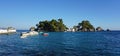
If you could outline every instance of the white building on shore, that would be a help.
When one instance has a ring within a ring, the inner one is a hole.
[[[70,28],[65,31],[69,32],[75,32],[75,29],[74,28]]]

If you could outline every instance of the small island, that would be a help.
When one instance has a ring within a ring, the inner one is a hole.
[[[42,21],[41,21],[37,24],[35,25],[37,26],[36,31],[51,32],[63,32],[67,30],[68,29],[65,24],[64,24],[62,19],[58,19],[58,20],[53,19],[49,21],[48,20]]]
[[[73,30],[74,28],[75,30],[76,31],[86,32],[95,31],[95,29],[93,25],[87,20],[83,20],[80,24],[79,22],[77,26],[73,26]]]

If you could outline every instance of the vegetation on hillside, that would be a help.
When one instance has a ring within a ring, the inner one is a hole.
[[[50,21],[46,21],[48,20],[42,21],[40,21],[37,25],[36,23],[37,29],[35,30],[40,31],[46,31],[49,32],[47,31],[52,32],[62,32],[66,30],[67,29],[66,25],[63,24],[63,20],[62,19],[58,19],[58,20],[53,19]]]
[[[95,29],[93,25],[87,20],[84,20],[80,23],[77,24],[79,25],[75,27],[75,26],[73,27],[79,29],[76,31],[95,31]]]

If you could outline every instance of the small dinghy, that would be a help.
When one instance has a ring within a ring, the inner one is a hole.
[[[44,36],[48,36],[49,34],[48,33],[40,32],[38,33]]]
[[[41,34],[44,36],[48,36],[50,34],[46,33]]]

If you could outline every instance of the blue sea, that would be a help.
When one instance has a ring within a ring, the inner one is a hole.
[[[120,56],[120,31],[101,32],[49,32],[49,36],[35,35],[37,36],[30,36],[26,38],[20,38],[20,33],[25,31],[19,30],[17,33],[4,35],[5,34],[0,35],[0,56]]]

